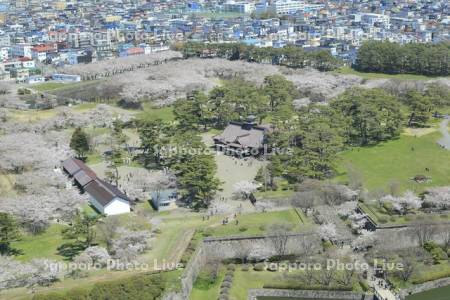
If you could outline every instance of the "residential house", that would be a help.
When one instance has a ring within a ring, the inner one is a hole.
[[[26,80],[30,75],[29,70],[25,68],[18,68],[16,69],[12,69],[10,73],[12,78],[15,78],[16,82],[25,82]]]
[[[21,44],[16,44],[11,47],[11,53],[13,57],[23,57],[32,58],[32,47],[28,44],[23,43]]]

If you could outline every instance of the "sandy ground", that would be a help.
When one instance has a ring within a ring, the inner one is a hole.
[[[211,207],[212,210],[218,210],[219,213],[242,211],[255,211],[255,209],[249,201],[245,201],[233,199],[233,187],[237,182],[244,181],[253,181],[259,169],[267,163],[253,158],[240,159],[225,155],[221,152],[216,151],[214,156],[217,164],[217,176],[222,182],[222,191],[218,192],[217,196]],[[211,133],[202,134],[202,138],[206,145],[213,147],[213,142],[212,137],[215,135]]]

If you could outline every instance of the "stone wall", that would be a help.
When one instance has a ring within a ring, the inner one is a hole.
[[[417,239],[411,235],[411,228],[407,227],[401,228],[389,228],[377,229],[375,233],[378,238],[380,242],[379,242],[377,247],[383,250],[397,250],[404,249],[410,247],[415,247],[419,246]],[[433,236],[433,240],[439,243],[443,242],[442,236],[437,233]],[[437,227],[441,226],[441,224],[438,224]]]
[[[279,254],[276,249],[276,243],[274,237],[268,236],[255,236],[251,237],[237,237],[209,238],[205,239],[203,243],[207,254],[210,259],[225,259],[246,257],[250,259],[262,260]],[[289,234],[287,237],[286,249],[285,254],[303,254],[306,242],[316,250],[320,245],[320,239],[317,234],[310,232],[304,232],[306,233]]]
[[[407,289],[404,289],[400,291],[400,296],[401,294],[402,299],[405,299],[408,295],[420,293],[425,291],[450,285],[450,278],[445,278],[437,280],[428,282],[422,284],[416,285]]]
[[[188,299],[196,279],[201,270],[209,261],[216,260],[222,260],[226,259],[247,257],[261,260],[278,254],[274,245],[273,237],[269,236],[253,236],[249,237],[235,237],[213,238],[206,238],[197,248],[186,267],[181,279],[182,290],[178,293],[172,293],[165,295],[164,300],[175,300]],[[303,254],[306,243],[313,249],[320,247],[320,239],[317,234],[310,232],[290,234],[287,237],[286,250],[286,254]]]
[[[260,297],[289,297],[317,299],[334,299],[357,300],[373,300],[375,296],[361,293],[350,292],[344,291],[332,291],[296,290],[274,289],[250,289],[248,295],[248,300],[256,300]]]

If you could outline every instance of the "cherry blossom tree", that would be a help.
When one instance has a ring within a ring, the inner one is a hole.
[[[258,189],[259,185],[253,182],[247,181],[242,181],[235,183],[233,186],[233,193],[236,197],[246,199],[254,192]]]
[[[410,191],[406,191],[403,195],[399,197],[395,197],[391,195],[389,195],[382,197],[381,201],[384,202],[388,202],[392,204],[394,210],[401,214],[406,214],[410,211],[414,209],[418,209],[422,207],[422,200],[412,192]]]
[[[440,209],[448,209],[450,206],[450,187],[436,187],[438,188],[433,188],[428,190],[425,195],[424,202],[429,204]]]
[[[318,229],[318,234],[321,238],[322,239],[326,241],[332,241],[336,239],[337,237],[337,232],[336,225],[332,223],[326,223],[321,225],[320,225]]]
[[[361,251],[361,250],[365,250],[376,245],[377,241],[377,239],[375,233],[367,230],[361,230],[361,234],[354,240],[352,242],[352,246],[353,248]]]

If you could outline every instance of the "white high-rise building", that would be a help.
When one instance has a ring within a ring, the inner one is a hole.
[[[294,13],[300,10],[303,10],[305,6],[305,2],[304,1],[294,0],[275,0],[271,5],[271,9],[280,15],[284,15]]]

